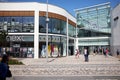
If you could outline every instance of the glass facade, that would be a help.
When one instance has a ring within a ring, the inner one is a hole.
[[[7,41],[5,45],[1,45],[0,48],[0,57],[3,54],[7,53],[11,56],[14,57],[29,58],[27,57],[32,58],[34,57],[34,33],[33,35],[34,31],[34,14],[33,16],[34,12],[32,11],[0,11],[1,15],[0,13],[0,31],[4,30],[8,32]],[[30,35],[26,35],[30,33],[31,33],[33,34]],[[28,33],[26,34],[21,34],[23,33]]]
[[[61,34],[66,34],[66,22],[62,20],[53,18],[49,18],[48,29],[49,34],[50,33]],[[46,17],[40,17],[39,20],[39,32],[41,33],[45,33],[46,31]]]
[[[73,37],[75,37],[76,33],[76,28],[73,26],[69,24],[68,25],[68,36]]]
[[[32,16],[27,17],[29,16],[24,16],[20,17],[22,16],[18,17],[20,16],[14,17],[10,16],[6,17],[7,16],[3,17],[0,17],[0,30],[5,30],[11,33],[16,32],[22,33],[25,32],[29,32],[33,33],[34,31],[34,17]]]
[[[57,35],[62,35],[66,36],[67,32],[66,27],[66,22],[62,20],[54,18],[49,18],[48,29],[49,34],[55,34],[55,35],[51,36],[48,36],[48,55],[49,57],[60,56],[66,56],[66,51],[67,47],[66,49],[67,44],[65,43],[67,43],[66,40],[68,38],[60,36],[56,36],[57,33]],[[46,55],[45,56],[46,48],[46,36],[44,35],[40,35],[39,38],[39,43],[40,41],[39,46],[39,57],[45,57]],[[46,18],[47,17],[41,16],[39,18],[39,33],[46,33],[46,20],[45,22]],[[72,27],[74,26],[69,26]]]
[[[45,51],[48,51],[48,57],[55,57],[60,56],[60,57],[64,56],[68,56],[68,50],[69,46],[73,46],[72,47],[71,49],[73,49],[74,45],[73,44],[75,34],[76,20],[74,16],[73,16],[64,9],[54,5],[40,3],[36,3],[30,2],[32,3],[0,3],[1,6],[5,6],[4,7],[0,7],[0,32],[4,30],[6,31],[8,35],[7,34],[6,40],[5,43],[7,44],[2,44],[2,41],[4,41],[5,39],[0,41],[0,58],[1,56],[1,55],[9,53],[12,57],[25,58],[33,58],[37,59],[43,57],[47,57],[47,52]],[[18,7],[21,5],[25,4],[24,5],[26,6]],[[72,39],[72,44],[71,42]],[[36,7],[37,5],[37,9]],[[47,16],[47,20],[46,18]]]
[[[109,36],[110,32],[111,34],[110,19],[110,6],[109,4],[105,4],[107,5],[98,6],[90,8],[88,8],[81,10],[77,11],[77,16],[78,32],[78,37],[94,37],[98,36],[96,37],[101,36]]]
[[[108,3],[104,4],[98,5],[92,7],[84,8],[85,9],[76,10],[77,26],[78,24],[77,28],[78,26],[77,31],[77,35],[79,39],[78,38],[79,46],[80,48],[88,46],[91,48],[97,48],[97,49],[99,48],[106,47],[110,45],[109,42],[109,38],[111,34],[110,16],[110,4]],[[84,38],[85,39],[80,39],[80,38]]]
[[[20,15],[14,16],[1,16],[0,14],[0,30],[5,30],[9,33],[13,33],[11,34],[9,34],[9,41],[7,41],[6,45],[5,45],[2,47],[0,47],[0,55],[6,52],[8,52],[11,56],[16,57],[29,58],[33,58],[34,56],[34,36],[35,38],[34,30],[35,26],[34,16],[18,16]],[[48,29],[49,34],[48,35],[48,55],[49,57],[60,56],[67,56],[67,21],[65,21],[61,19],[53,18],[49,18]],[[46,17],[42,16],[39,16],[39,49],[39,57],[44,57],[46,56],[45,51],[46,53]],[[68,36],[70,37],[74,37],[75,35],[75,27],[73,25],[69,24],[68,25]],[[11,35],[14,33],[19,33],[18,35],[14,34],[15,35]],[[28,33],[23,35],[22,33]],[[42,34],[42,35],[40,34],[41,32]],[[33,34],[28,34],[31,33]],[[13,13],[14,15],[14,12]],[[73,48],[72,49],[73,51]]]

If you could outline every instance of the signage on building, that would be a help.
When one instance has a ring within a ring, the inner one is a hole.
[[[10,41],[24,41],[23,36],[10,36]]]
[[[14,44],[13,47],[20,47],[20,44]]]
[[[60,37],[54,36],[48,36],[48,41],[59,42],[60,42]],[[46,36],[40,36],[39,39],[39,41],[46,41]]]

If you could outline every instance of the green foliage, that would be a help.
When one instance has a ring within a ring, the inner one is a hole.
[[[8,33],[4,30],[2,31],[0,31],[0,42],[2,45],[1,45],[2,47],[4,43],[5,45],[6,42],[6,38],[8,35]]]
[[[8,34],[5,30],[1,31],[0,32],[0,41],[6,41],[6,38]]]
[[[10,59],[8,63],[10,65],[23,65],[23,63],[15,59]]]

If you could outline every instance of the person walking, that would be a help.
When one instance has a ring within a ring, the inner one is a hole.
[[[79,58],[80,53],[78,49],[76,49],[76,51],[75,58]]]
[[[117,49],[116,54],[117,52],[117,57],[119,54],[119,49]]]
[[[104,48],[103,49],[103,54],[106,58],[106,52]]]
[[[85,62],[88,62],[90,60],[88,59],[89,53],[88,48],[85,48],[84,51]]]
[[[108,53],[109,53],[108,49],[106,47],[105,54],[106,52],[106,57],[108,57]]]
[[[6,54],[4,54],[1,61],[0,66],[0,80],[6,80],[6,77],[12,77],[11,70],[10,72],[8,64],[9,58]]]

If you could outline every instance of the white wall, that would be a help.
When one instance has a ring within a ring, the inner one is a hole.
[[[112,10],[111,21],[112,32],[111,43],[111,49],[112,53],[114,53],[115,54],[117,49],[120,49],[120,4],[118,5]],[[115,18],[116,18],[118,17],[118,18],[116,21]]]

